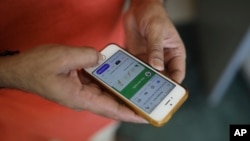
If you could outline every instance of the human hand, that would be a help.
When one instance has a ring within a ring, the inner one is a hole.
[[[160,71],[164,70],[167,75],[172,79],[180,83],[182,82],[185,76],[185,64],[186,54],[185,50],[184,45],[180,37],[173,24],[169,18],[166,12],[163,4],[161,0],[132,0],[131,5],[125,16],[125,26],[127,49],[135,55],[143,56],[147,56],[146,58],[150,65],[156,69]]]
[[[97,85],[93,83],[80,73],[80,69],[97,65],[98,61],[102,59],[101,55],[94,49],[85,47],[81,48],[77,48],[57,45],[44,45],[19,54],[14,56],[0,58],[0,63],[2,67],[0,67],[0,86],[5,87],[18,89],[37,94],[47,99],[68,107],[77,110],[87,110],[99,115],[118,120],[141,123],[145,122],[145,120],[137,115],[131,110],[125,106],[120,104],[105,92],[100,89]]]

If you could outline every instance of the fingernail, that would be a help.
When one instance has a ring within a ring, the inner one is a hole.
[[[152,59],[152,66],[156,69],[160,71],[164,70],[164,65],[163,61],[157,58],[153,58],[155,59]]]
[[[149,123],[147,120],[140,116],[138,116],[136,121],[138,122],[136,123],[147,124]]]
[[[100,52],[99,54],[99,58],[98,63],[99,64],[105,59],[104,56],[104,54],[103,56]]]
[[[143,119],[142,123],[146,124],[150,124],[149,123],[147,120]]]

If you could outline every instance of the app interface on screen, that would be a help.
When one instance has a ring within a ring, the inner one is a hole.
[[[146,112],[150,114],[154,109],[168,94],[175,86],[175,85],[165,79],[135,60],[121,51],[118,51],[99,67],[93,72],[93,74],[120,93],[125,97],[141,108]]]

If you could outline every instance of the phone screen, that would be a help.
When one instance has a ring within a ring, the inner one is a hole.
[[[145,111],[146,113],[150,114],[159,104],[171,91],[176,85],[172,83],[156,73],[133,58],[123,52],[119,50],[108,59],[100,66],[95,70],[94,70],[93,74],[105,83],[120,93],[125,97]]]

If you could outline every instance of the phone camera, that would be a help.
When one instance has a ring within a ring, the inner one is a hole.
[[[114,63],[117,65],[121,63],[120,62],[122,61],[118,60]]]

